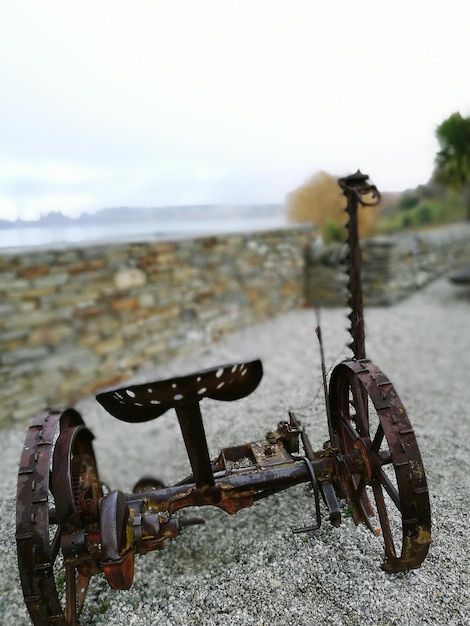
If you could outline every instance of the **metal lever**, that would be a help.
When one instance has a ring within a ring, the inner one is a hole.
[[[341,523],[341,514],[338,501],[336,497],[335,491],[333,485],[330,483],[322,483],[321,488],[323,497],[329,511],[329,517],[330,521],[333,526],[338,527]]]
[[[315,504],[315,509],[316,523],[310,526],[297,528],[292,530],[293,533],[296,534],[318,530],[321,526],[321,519],[320,502],[318,484],[312,464],[307,457],[303,457],[302,461],[303,460],[306,464],[309,471],[314,496]]]

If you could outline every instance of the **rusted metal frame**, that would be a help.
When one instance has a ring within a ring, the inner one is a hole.
[[[297,417],[293,411],[289,411],[288,413],[291,422],[300,434],[301,439],[305,454],[306,457],[311,461],[315,461],[316,457],[316,454],[308,436]]]
[[[348,242],[349,246],[348,273],[349,278],[348,287],[350,294],[348,303],[351,308],[351,312],[349,318],[351,323],[350,332],[353,339],[351,346],[355,359],[364,359],[366,356],[365,343],[365,333],[364,318],[361,269],[362,263],[361,251],[359,243],[358,228],[358,202],[356,194],[348,195],[348,201],[347,212],[349,216],[348,227]]]
[[[208,504],[225,508],[226,504],[233,497],[235,503],[240,496],[251,498],[256,494],[275,489],[279,491],[286,489],[296,484],[310,481],[310,472],[303,461],[299,460],[289,465],[228,475],[216,477],[214,487],[210,489],[198,489],[195,483],[180,484],[158,490],[146,491],[125,496],[130,502],[144,497],[148,502],[148,510],[159,511],[171,510],[171,512],[187,507]],[[328,457],[313,462],[312,466],[319,482],[331,482],[334,469],[333,459]]]
[[[72,530],[78,527],[83,519],[97,522],[99,515],[97,507],[98,501],[102,496],[92,443],[94,436],[83,424],[63,429],[54,446],[53,459],[53,470],[51,480],[51,489],[54,495],[55,503],[55,521],[60,524],[63,533],[69,528]],[[73,480],[71,462],[74,456],[76,461],[85,458],[92,464],[94,475],[92,476],[93,484],[97,492],[90,501],[77,503],[74,496],[72,482]]]
[[[294,529],[293,532],[297,534],[314,531],[318,530],[321,526],[321,516],[320,505],[319,490],[318,483],[316,475],[312,462],[305,456],[303,460],[306,465],[310,475],[310,481],[313,491],[314,500],[315,504],[315,523],[311,525]]]
[[[348,317],[351,324],[349,331],[352,337],[350,347],[356,360],[366,359],[364,313],[362,282],[362,256],[359,236],[358,205],[377,204],[381,196],[377,189],[368,183],[368,176],[363,174],[358,170],[355,174],[339,180],[339,185],[347,200],[346,212],[348,216],[347,229],[347,240],[348,252],[345,260],[348,279],[348,287],[349,295],[348,304],[351,309]],[[365,422],[362,426],[368,425],[368,409],[366,393],[362,391],[353,390],[357,404],[356,408],[358,415]],[[369,193],[373,193],[374,201],[369,203],[363,197]]]
[[[156,418],[172,408],[197,403],[206,397],[221,401],[231,401],[240,399],[250,394],[255,390],[262,378],[263,372],[261,361],[258,359],[254,361],[241,363],[232,363],[201,371],[185,376],[115,389],[98,394],[95,399],[112,415],[118,419],[131,423],[148,421]]]
[[[370,361],[349,361],[341,364],[334,370],[330,389],[345,394],[345,388],[337,385],[341,379],[350,381],[356,376],[373,403],[381,425],[371,440],[369,433],[362,433],[360,439],[364,444],[373,474],[369,483],[372,487],[382,528],[387,556],[382,567],[388,571],[397,571],[418,567],[426,556],[429,546],[431,524],[428,491],[423,466],[412,428],[404,408],[392,384],[382,372]],[[382,488],[386,490],[402,516],[402,548],[401,555],[397,556],[389,523]],[[382,466],[393,463],[398,489],[392,484],[383,471]],[[385,436],[390,450],[379,453],[380,444]],[[356,488],[355,499],[359,499],[366,483],[361,482]],[[337,398],[332,399],[334,419],[338,419],[337,410]],[[343,419],[343,425],[348,419]]]
[[[59,429],[71,424],[83,423],[79,414],[72,410],[66,412],[47,410],[38,415],[28,431],[20,461],[17,502],[16,537],[20,578],[27,608],[34,623],[40,626],[52,623],[62,626],[67,626],[68,622],[65,617],[59,600],[54,577],[53,566],[58,554],[61,538],[59,526],[52,540],[49,539],[50,516],[49,499],[50,486],[49,481],[55,437]]]
[[[183,404],[176,406],[176,412],[191,466],[197,487],[202,487],[203,485],[214,486],[214,480],[205,432],[199,402],[196,401],[189,404]]]
[[[355,359],[362,359],[366,358],[365,341],[364,313],[362,286],[362,261],[358,223],[358,206],[376,206],[380,200],[380,194],[375,186],[368,183],[368,176],[358,171],[353,175],[339,179],[338,183],[347,200],[346,211],[348,215],[347,234],[348,253],[345,261],[347,266],[349,299],[348,303],[351,308],[349,318],[351,322],[350,333],[353,339],[351,346]],[[368,195],[371,199],[367,200]]]
[[[162,548],[165,540],[177,536],[183,526],[201,522],[171,517],[174,512],[191,506],[212,505],[233,514],[261,499],[308,481],[314,489],[316,524],[297,531],[314,530],[320,526],[319,493],[324,497],[333,526],[342,521],[337,497],[346,497],[355,508],[354,519],[374,529],[369,519],[373,514],[366,487],[372,490],[385,544],[384,570],[392,572],[419,567],[429,549],[431,524],[428,492],[422,462],[411,425],[392,384],[366,357],[362,285],[362,264],[358,227],[358,205],[374,206],[381,197],[377,190],[360,171],[338,182],[347,199],[348,282],[353,359],[336,366],[328,390],[320,326],[317,330],[322,357],[322,372],[331,442],[326,451],[315,452],[298,419],[290,412],[290,422],[280,422],[277,431],[268,434],[265,441],[225,449],[211,463],[199,403],[204,396],[219,400],[236,400],[254,391],[262,377],[262,362],[233,363],[183,377],[101,393],[96,399],[116,418],[136,423],[156,418],[170,408],[175,408],[193,473],[172,487],[148,489],[127,495],[112,491],[103,498],[101,488],[89,488],[89,475],[99,483],[91,440],[92,436],[75,410],[49,411],[39,415],[28,432],[19,470],[16,537],[21,581],[27,607],[36,626],[53,623],[63,626],[77,626],[90,576],[103,570],[110,586],[125,590],[132,584],[134,555]],[[402,552],[398,556],[387,510],[386,494],[402,516]],[[62,548],[66,578],[65,617],[55,584],[53,566]],[[379,422],[371,438],[369,416],[369,399],[373,403]],[[77,493],[77,470],[71,458],[80,461],[80,493]],[[397,485],[393,484],[383,467],[392,465]],[[249,466],[238,467],[238,461],[247,456]],[[305,457],[299,457],[299,435],[302,441]],[[51,509],[52,495],[59,503]],[[385,442],[389,449],[380,449]]]
[[[155,512],[162,514],[175,512],[192,506],[213,505],[229,513],[234,513],[260,499],[283,491],[296,484],[312,482],[314,487],[315,507],[315,524],[293,532],[303,532],[317,530],[321,524],[321,516],[319,500],[319,490],[320,480],[331,486],[333,467],[333,459],[329,457],[312,462],[305,457],[287,466],[216,478],[214,487],[200,489],[193,483],[166,488],[159,490],[126,495],[129,509],[133,511],[132,519],[139,519],[139,525],[145,525],[147,518],[155,517]],[[151,532],[148,525],[145,539],[136,536],[136,550],[142,553],[161,548],[164,540],[179,534],[181,526],[167,527],[174,520],[169,520]],[[336,511],[337,499],[335,503],[331,503],[332,519],[337,521]]]

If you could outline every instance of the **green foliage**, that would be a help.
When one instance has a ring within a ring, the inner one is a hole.
[[[55,576],[55,581],[57,590],[59,594],[64,593],[65,591],[66,578],[64,573],[60,573]]]
[[[415,191],[419,198],[424,199],[437,199],[442,198],[443,194],[442,186],[435,184],[431,179],[427,184],[423,184],[418,186]]]
[[[404,215],[402,217],[402,228],[417,228],[441,221],[439,218],[441,213],[441,208],[438,204],[430,202],[424,202],[415,207]]]
[[[415,190],[407,190],[402,196],[399,201],[397,206],[398,210],[406,210],[411,209],[419,203],[420,199],[419,193]]]
[[[440,150],[436,156],[436,168],[435,177],[437,180],[455,188],[459,188],[466,183],[470,181],[470,118],[463,118],[459,112],[453,114],[439,125],[436,130],[436,137],[440,146]]]
[[[402,217],[399,224],[399,226],[404,230],[412,228],[414,225],[414,223],[412,215],[408,214],[407,214],[403,216]]]
[[[324,232],[324,238],[326,243],[339,242],[344,241],[346,232],[344,224],[333,221],[327,221],[325,225]]]
[[[98,610],[99,615],[100,614],[103,614],[109,609],[110,605],[110,601],[108,600],[104,600]]]
[[[470,220],[470,117],[465,118],[458,112],[452,114],[436,128],[436,135],[440,149],[436,155],[433,176],[428,183],[406,191],[394,204],[388,205],[386,211],[379,217],[378,232],[387,233],[410,229],[420,229]]]
[[[467,219],[470,219],[470,117],[465,118],[457,111],[451,115],[436,128],[436,137],[439,143],[440,149],[436,156],[433,178],[436,182],[448,187],[463,191],[467,205]]]
[[[465,220],[465,204],[461,195],[451,190],[441,189],[437,194],[435,186],[420,186],[415,190],[405,192],[396,204],[388,209],[387,215],[382,217],[379,223],[379,230],[383,233],[397,232],[405,230],[415,230],[448,224]]]
[[[429,203],[425,203],[418,207],[416,214],[416,216],[418,223],[423,225],[433,222],[434,216],[437,214],[436,207],[435,207]]]

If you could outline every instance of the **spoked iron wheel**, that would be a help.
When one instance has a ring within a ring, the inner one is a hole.
[[[336,455],[337,463],[338,495],[346,499],[356,523],[364,523],[374,532],[382,536],[385,549],[384,569],[390,573],[419,567],[428,552],[431,536],[431,526],[429,497],[424,470],[415,436],[405,410],[393,386],[383,372],[367,359],[346,361],[337,366],[332,373],[329,391],[330,412],[329,423],[331,445]]]
[[[92,532],[97,516],[98,500],[102,495],[91,441],[92,435],[85,427],[80,415],[72,409],[61,411],[49,410],[39,414],[28,430],[21,458],[18,479],[16,522],[16,537],[20,578],[26,604],[34,626],[54,624],[61,626],[76,626],[82,609],[90,577],[99,570],[99,561],[88,554],[76,557],[76,564],[71,558],[65,559],[61,551],[65,539],[70,538],[86,524]]]

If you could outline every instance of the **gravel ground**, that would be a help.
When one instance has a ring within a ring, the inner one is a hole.
[[[443,279],[394,307],[369,309],[366,313],[368,355],[394,382],[417,434],[430,488],[433,522],[433,540],[429,554],[420,570],[389,575],[380,569],[383,550],[380,539],[347,517],[339,528],[332,528],[325,516],[320,532],[294,536],[290,529],[312,522],[313,501],[303,485],[258,503],[234,516],[209,508],[199,511],[207,525],[185,529],[180,537],[166,545],[165,550],[136,559],[135,585],[127,592],[111,591],[100,576],[92,580],[81,624],[172,625],[177,624],[279,626],[322,624],[413,625],[435,624],[470,625],[470,565],[468,549],[468,495],[470,491],[470,289],[457,289]],[[203,410],[212,457],[222,447],[259,439],[292,409],[298,411],[316,449],[328,438],[315,333],[316,320],[313,310],[299,310],[230,336],[224,340],[139,374],[140,383],[257,355],[263,359],[265,374],[261,385],[252,396],[234,403],[203,402]],[[189,468],[175,417],[169,413],[148,424],[129,425],[114,420],[91,398],[85,398],[77,407],[96,436],[95,447],[102,480],[112,487],[129,491],[138,477],[152,472],[170,484],[183,477]],[[14,533],[16,471],[26,429],[24,425],[2,433],[4,450],[1,458],[0,623],[4,626],[29,624],[17,573]],[[323,309],[322,326],[328,365],[348,357],[345,309]]]

